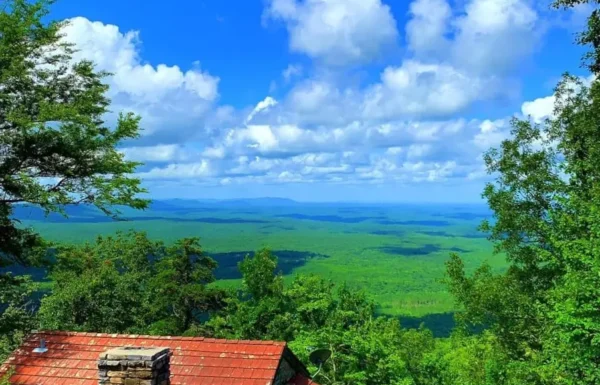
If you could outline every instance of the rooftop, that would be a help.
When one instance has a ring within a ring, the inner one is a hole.
[[[200,337],[169,337],[157,336],[45,331],[31,334],[21,347],[14,352],[0,369],[0,375],[5,374],[12,367],[14,371],[9,383],[16,385],[32,385],[36,384],[55,385],[96,385],[98,381],[98,369],[97,364],[100,354],[112,348],[129,346],[144,347],[169,347],[172,353],[171,362],[171,385],[204,385],[212,384],[269,385],[273,383],[280,362],[284,356],[300,367],[300,372],[289,384],[308,384],[306,369],[288,349],[285,342],[213,339]],[[34,353],[33,349],[39,346],[41,339],[45,340],[48,350],[44,353]]]

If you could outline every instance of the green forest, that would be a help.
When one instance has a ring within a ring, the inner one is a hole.
[[[72,62],[74,48],[60,39],[61,22],[46,21],[52,1],[8,0],[0,12],[0,267],[46,267],[51,281],[41,284],[27,275],[0,273],[0,359],[4,359],[31,330],[44,329],[137,334],[204,336],[221,338],[285,340],[313,374],[317,369],[308,362],[308,353],[317,348],[329,348],[333,354],[315,379],[321,384],[471,385],[562,384],[600,384],[600,140],[600,83],[565,74],[555,89],[554,115],[538,124],[528,119],[512,121],[512,137],[485,153],[486,170],[494,177],[482,193],[493,213],[493,221],[482,221],[480,229],[494,245],[493,252],[506,257],[506,269],[483,263],[473,271],[457,252],[446,260],[444,284],[456,305],[456,326],[449,337],[435,337],[428,328],[405,329],[397,318],[376,312],[378,305],[366,292],[315,274],[297,274],[290,281],[279,273],[277,255],[268,249],[259,249],[238,264],[241,288],[219,284],[215,277],[217,262],[203,252],[199,238],[187,237],[171,242],[158,241],[142,232],[126,231],[85,243],[58,242],[44,237],[15,218],[13,212],[24,204],[33,205],[49,213],[65,214],[67,205],[93,205],[108,217],[119,218],[123,208],[142,210],[150,205],[140,181],[132,175],[140,164],[126,160],[118,148],[123,141],[137,138],[143,125],[138,116],[124,111],[113,128],[104,121],[109,108],[107,73],[97,71],[91,61]],[[588,16],[587,29],[577,35],[575,43],[589,48],[582,63],[594,75],[600,72],[600,15],[595,11]],[[586,1],[557,0],[553,5],[557,13]]]

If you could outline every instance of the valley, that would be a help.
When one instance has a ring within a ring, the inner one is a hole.
[[[145,232],[151,237],[169,243],[183,237],[200,237],[203,249],[220,264],[216,272],[219,285],[234,287],[241,283],[237,264],[246,255],[265,246],[277,255],[281,272],[288,280],[297,274],[317,274],[339,283],[366,290],[378,304],[378,314],[403,317],[406,323],[416,326],[423,320],[427,323],[450,319],[455,306],[442,281],[446,261],[451,253],[458,253],[464,260],[469,271],[486,261],[496,270],[502,270],[506,263],[501,255],[493,255],[491,243],[476,229],[479,223],[491,214],[483,205],[466,205],[302,203],[280,199],[253,199],[232,201],[205,201],[175,200],[155,201],[145,212],[124,208],[118,221],[108,218],[93,207],[79,206],[67,207],[68,219],[54,213],[47,217],[41,210],[28,206],[15,207],[15,215],[23,226],[32,226],[49,240],[76,243],[93,240],[97,235],[107,235],[132,229]],[[34,272],[39,280],[43,274],[40,270]]]

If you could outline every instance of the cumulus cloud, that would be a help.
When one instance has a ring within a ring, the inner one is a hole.
[[[472,0],[465,6],[465,14],[455,20],[456,35],[453,47],[453,53],[455,62],[478,73],[500,72],[510,69],[516,65],[523,58],[532,53],[538,37],[539,29],[536,29],[538,17],[536,12],[526,0]]]
[[[410,6],[410,19],[406,26],[408,46],[417,58],[446,62],[459,69],[474,75],[483,75],[507,73],[531,55],[543,31],[536,8],[527,0],[466,0],[463,9],[451,10],[448,0],[414,0]]]
[[[381,83],[374,86],[367,92],[364,104],[365,116],[379,118],[388,117],[396,117],[404,115],[415,115],[428,117],[442,115],[446,115],[460,111],[476,100],[480,100],[490,96],[490,91],[497,89],[493,79],[484,79],[470,76],[448,65],[440,64],[424,64],[416,61],[408,60],[400,67],[389,67],[384,70],[381,76]]]
[[[479,131],[472,140],[475,146],[482,151],[497,147],[502,143],[502,141],[508,138],[510,133],[510,127],[507,119],[500,119],[495,121],[485,120],[479,124]]]
[[[289,0],[269,0],[265,13],[266,18],[283,21],[287,27],[290,37],[290,47],[293,51],[303,53],[326,64],[335,66],[362,63],[367,62],[377,57],[384,48],[395,43],[398,35],[395,20],[388,6],[383,4],[381,0],[307,0],[303,1]]]
[[[216,171],[208,160],[200,160],[202,161],[191,163],[176,163],[170,164],[164,167],[155,167],[145,172],[138,173],[136,176],[145,180],[162,179],[179,179],[202,178],[210,177],[215,175]]]
[[[446,51],[448,42],[447,35],[449,31],[449,22],[452,15],[452,10],[446,0],[414,0],[409,7],[411,17],[405,28],[409,48],[420,57],[432,55],[439,55]]]
[[[301,124],[280,124],[276,122],[261,124],[248,123],[230,128],[214,139],[212,146],[205,148],[199,159],[173,163],[163,167],[157,167],[141,174],[146,179],[183,179],[198,178],[199,183],[213,184],[276,183],[309,183],[352,184],[400,182],[413,183],[430,183],[453,180],[476,180],[488,177],[482,161],[482,153],[492,147],[496,147],[510,135],[510,117],[495,120],[461,119],[437,120],[389,119],[382,123],[366,119],[358,120],[341,125],[305,126]],[[258,104],[252,113],[268,106],[283,107],[267,98]],[[522,110],[527,111],[529,106],[536,105],[537,101],[523,103]]]
[[[220,79],[201,69],[198,63],[194,63],[192,68],[185,71],[176,65],[159,64],[155,66],[143,62],[139,54],[140,39],[137,31],[121,32],[117,26],[100,22],[94,22],[82,17],[71,18],[62,31],[65,40],[75,44],[77,51],[74,56],[75,60],[87,59],[93,61],[98,69],[107,71],[113,74],[108,80],[110,87],[110,96],[113,100],[113,109],[125,109],[142,115],[146,135],[164,129],[184,126],[205,116],[218,96],[218,86]]]
[[[346,76],[358,65],[368,63],[379,57],[387,46],[396,44],[398,33],[390,8],[380,0],[267,0],[265,19],[284,23],[288,31],[290,49],[316,60],[318,71],[306,64],[292,64],[275,76],[290,86],[288,92],[276,97],[268,96],[245,108],[219,105],[219,78],[195,64],[185,70],[173,64],[146,64],[140,56],[138,31],[122,32],[116,26],[74,17],[65,31],[67,39],[78,44],[78,58],[94,59],[99,68],[115,73],[110,79],[113,110],[125,109],[140,113],[152,141],[121,149],[126,158],[148,163],[137,175],[145,180],[226,185],[250,183],[366,183],[409,182],[430,183],[448,180],[474,180],[485,177],[481,156],[483,150],[500,144],[509,134],[509,119],[464,119],[459,115],[475,103],[503,96],[510,70],[530,54],[537,35],[538,15],[528,0],[469,0],[452,9],[446,0],[414,0],[409,7],[409,20],[405,27],[407,55],[384,63],[369,81],[351,83]],[[553,95],[522,104],[522,113],[538,121],[552,112]],[[194,142],[198,133],[202,133],[202,140]]]
[[[125,147],[120,150],[124,155],[126,159],[141,162],[163,162],[186,161],[192,159],[198,155],[198,151],[178,144],[162,144],[160,145],[147,146]]]
[[[354,87],[339,85],[333,80],[325,78],[317,78],[307,79],[297,83],[279,103],[263,110],[258,114],[252,113],[251,118],[254,122],[262,124],[286,124],[316,127],[323,126],[334,127],[345,126],[353,122],[371,123],[402,119],[425,119],[450,117],[469,107],[474,102],[492,99],[506,94],[506,88],[501,79],[490,77],[475,77],[446,64],[429,64],[407,59],[401,66],[388,66],[382,71],[379,81],[364,87]]]
[[[308,125],[344,125],[354,121],[380,121],[399,119],[429,119],[455,116],[476,102],[515,97],[514,81],[506,76],[531,53],[539,35],[538,15],[528,0],[467,0],[461,8],[452,9],[447,0],[414,0],[409,7],[409,19],[405,27],[406,39],[410,54],[396,64],[389,64],[381,71],[380,81],[360,86],[347,84],[346,77],[316,74],[297,83],[283,100],[283,104],[270,115],[264,115],[267,122],[274,122],[267,118],[277,116],[277,123]],[[285,21],[289,31],[291,48],[328,64],[344,64],[365,62],[367,58],[372,58],[386,40],[377,35],[372,35],[372,31],[396,30],[389,8],[379,0],[304,0],[270,0],[264,13],[270,18]],[[295,73],[295,67],[288,67],[289,74]],[[359,22],[354,22],[355,15],[360,15]]]
[[[551,118],[554,113],[554,106],[556,102],[556,95],[552,95],[539,98],[532,101],[527,101],[522,104],[521,111],[524,116],[528,116],[536,123],[541,123],[547,118]],[[578,77],[583,86],[589,87],[595,79],[595,75],[592,74],[586,77]],[[576,90],[579,87],[575,84],[569,84],[569,88]]]
[[[546,118],[551,116],[554,108],[554,104],[556,99],[554,95],[536,99],[532,101],[528,101],[523,103],[521,110],[522,114],[526,116],[530,116],[533,121],[537,123],[541,122]]]
[[[246,120],[246,124],[247,124],[258,114],[264,111],[268,111],[271,108],[277,105],[278,103],[275,99],[269,96],[262,100],[264,101],[259,102],[248,116]]]

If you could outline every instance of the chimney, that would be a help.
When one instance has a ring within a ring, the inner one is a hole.
[[[99,385],[115,385],[119,384],[128,385],[170,385],[170,350],[166,348],[124,347],[109,350],[101,354],[98,361],[99,379]]]

